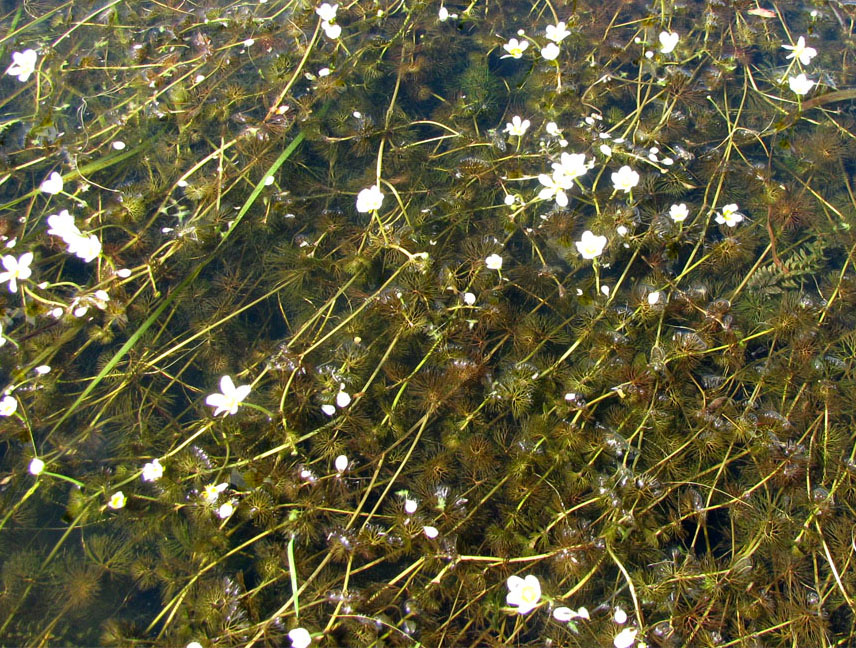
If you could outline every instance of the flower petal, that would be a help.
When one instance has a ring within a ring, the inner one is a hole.
[[[511,575],[507,580],[507,585],[510,591],[513,592],[523,587],[524,583],[524,579],[516,575]]]
[[[221,392],[225,395],[234,394],[236,390],[233,381],[229,375],[225,375],[221,377],[220,386]]]

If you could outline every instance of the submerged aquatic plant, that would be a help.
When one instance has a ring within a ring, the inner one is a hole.
[[[816,14],[711,3],[380,3],[224,2],[191,9],[162,3],[14,8],[3,19],[7,44],[0,188],[3,293],[0,297],[2,476],[0,634],[9,645],[297,646],[702,645],[842,646],[854,644],[854,371],[854,140],[850,106],[847,6],[819,8]]]

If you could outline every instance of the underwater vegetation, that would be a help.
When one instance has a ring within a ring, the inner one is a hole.
[[[0,646],[404,646],[827,647],[856,645],[856,145],[854,5],[833,0],[800,4],[741,0],[636,1],[360,0],[341,5],[290,0],[5,2],[0,19],[0,500]]]

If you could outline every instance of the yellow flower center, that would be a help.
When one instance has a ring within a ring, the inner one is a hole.
[[[538,593],[532,586],[524,585],[521,589],[521,600],[526,603],[530,604],[534,604],[539,598]]]

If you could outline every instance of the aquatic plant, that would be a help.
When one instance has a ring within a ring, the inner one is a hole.
[[[844,646],[854,642],[854,393],[856,372],[852,92],[848,72],[853,10],[840,2],[804,9],[711,2],[357,2],[346,5],[278,0],[197,4],[101,2],[19,6],[3,14],[0,220],[0,345],[2,464],[0,479],[0,638],[8,645],[288,646],[694,645]]]

